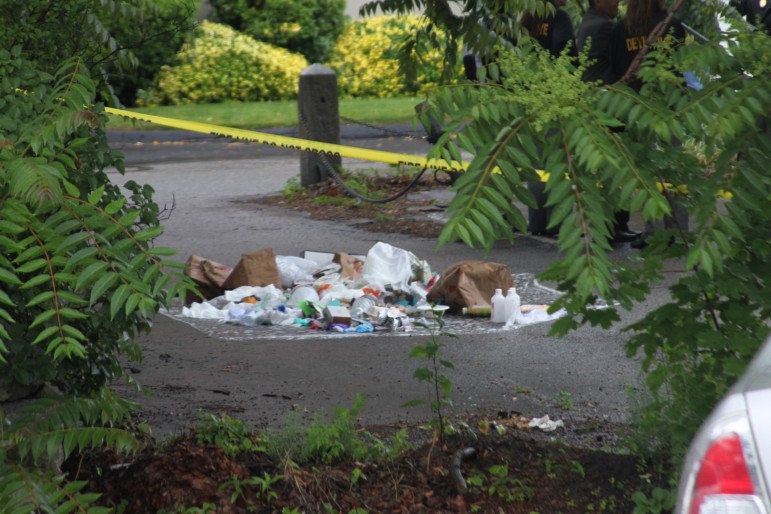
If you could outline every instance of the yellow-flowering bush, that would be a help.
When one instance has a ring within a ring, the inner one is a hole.
[[[411,53],[410,58],[416,62],[417,76],[409,77],[399,71],[399,49],[407,36],[413,35],[424,22],[422,17],[412,16],[383,16],[361,19],[349,24],[338,40],[332,57],[328,64],[338,75],[338,86],[341,94],[357,97],[388,97],[420,93],[437,86],[441,75],[443,55],[435,49]]]
[[[256,40],[240,33],[228,26],[205,21],[194,32],[190,41],[183,46],[177,55],[178,64],[174,66],[164,66],[156,77],[156,87],[142,98],[141,104],[166,104],[211,103],[229,100],[248,101],[293,99],[298,93],[299,75],[308,65],[304,57]]]

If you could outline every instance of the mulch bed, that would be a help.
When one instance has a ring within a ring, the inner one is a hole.
[[[73,478],[88,481],[90,490],[102,493],[102,504],[121,508],[124,513],[182,512],[212,504],[214,510],[197,512],[237,513],[256,512],[350,512],[357,508],[370,513],[540,513],[631,512],[635,506],[630,497],[634,491],[646,485],[652,476],[643,477],[644,469],[633,456],[608,451],[623,428],[605,423],[575,424],[551,433],[517,428],[510,418],[496,422],[506,427],[505,434],[491,428],[484,433],[478,429],[480,420],[474,420],[476,436],[449,436],[443,444],[428,439],[391,460],[359,462],[344,460],[331,466],[319,463],[299,465],[275,461],[262,452],[243,452],[229,458],[219,447],[198,444],[194,430],[167,443],[149,443],[137,455],[125,456],[106,451],[90,452],[69,460],[64,467]],[[465,493],[451,474],[453,455],[466,448],[473,448],[476,455],[462,461],[459,469],[468,489]],[[267,477],[283,476],[266,492],[257,484],[244,484],[251,477]],[[234,476],[240,484],[241,491],[232,502]],[[397,427],[382,427],[379,438],[389,431],[393,432]]]
[[[444,226],[441,222],[427,219],[425,214],[432,211],[440,212],[446,209],[446,204],[428,199],[414,199],[415,193],[448,188],[449,182],[441,177],[426,173],[406,194],[391,202],[385,203],[371,203],[353,198],[338,182],[330,178],[306,188],[304,194],[286,195],[282,194],[259,197],[256,201],[261,204],[281,207],[306,213],[313,219],[330,220],[346,220],[356,227],[374,232],[397,233],[427,238],[438,238]],[[365,177],[370,191],[374,191],[382,198],[390,198],[405,189],[413,177],[405,175],[388,176],[357,174],[357,177]]]

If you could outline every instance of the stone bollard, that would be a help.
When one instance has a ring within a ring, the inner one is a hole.
[[[332,70],[316,62],[300,73],[298,101],[299,137],[304,139],[336,144],[340,144],[340,129],[336,73]],[[301,185],[305,187],[317,183],[328,176],[327,169],[320,159],[325,158],[334,168],[339,168],[343,162],[339,156],[323,156],[318,153],[303,151],[300,157],[300,167]]]

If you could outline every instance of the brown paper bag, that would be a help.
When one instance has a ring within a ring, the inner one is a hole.
[[[463,307],[468,307],[474,305],[489,305],[496,288],[502,289],[504,293],[511,287],[516,287],[510,269],[504,264],[483,261],[465,260],[454,264],[445,270],[428,294],[428,301],[438,304],[448,305],[451,313],[460,313]]]
[[[224,291],[223,284],[228,276],[232,271],[232,267],[193,255],[186,261],[184,273],[196,283],[201,294],[201,297],[190,300],[203,299],[210,299],[222,295]]]
[[[212,284],[219,288],[223,288],[223,285],[228,277],[233,271],[232,267],[209,260],[204,260],[201,264],[204,275],[210,282]]]
[[[241,259],[222,285],[226,290],[230,290],[243,286],[265,286],[272,284],[281,289],[281,280],[279,271],[277,265],[274,250],[269,248],[242,255]]]
[[[333,262],[341,265],[340,274],[341,278],[348,280],[356,280],[360,278],[363,269],[364,263],[362,260],[343,252],[338,252],[334,254]]]

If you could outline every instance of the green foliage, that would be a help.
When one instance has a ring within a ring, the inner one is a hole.
[[[65,60],[76,56],[80,57],[96,82],[99,93],[104,100],[116,105],[118,99],[109,83],[114,81],[122,101],[131,101],[135,87],[150,78],[162,61],[173,54],[181,36],[191,24],[190,14],[194,8],[192,0],[168,0],[161,2],[151,2],[147,0],[104,0],[96,2],[92,0],[31,0],[23,2],[4,2],[0,14],[0,23],[5,28],[0,35],[0,47],[8,50],[17,46],[23,48],[25,58],[35,62],[38,68],[52,72]]]
[[[215,503],[206,502],[200,507],[190,507],[186,508],[181,506],[176,507],[173,512],[169,512],[163,509],[159,510],[156,514],[214,514],[218,511]]]
[[[129,402],[118,400],[105,389],[100,396],[89,399],[73,397],[60,397],[35,400],[24,406],[10,421],[0,408],[0,503],[3,507],[3,512],[8,514],[38,512],[64,513],[71,512],[105,513],[110,510],[94,505],[100,495],[82,492],[86,482],[65,481],[54,464],[47,469],[42,465],[91,448],[108,446],[122,452],[133,452],[139,446],[132,434],[113,426],[126,419],[135,406]]]
[[[449,361],[442,358],[441,348],[445,345],[437,341],[440,335],[456,337],[452,334],[444,331],[444,322],[439,311],[433,311],[434,324],[424,326],[430,330],[430,340],[423,345],[415,345],[411,351],[409,357],[417,359],[423,359],[427,360],[427,366],[417,368],[412,375],[419,382],[427,384],[428,404],[436,417],[432,422],[435,427],[437,437],[441,440],[453,429],[452,425],[446,421],[443,409],[447,407],[452,407],[453,403],[451,398],[452,382],[446,375],[442,374],[442,369],[454,369],[454,365]],[[404,403],[403,406],[410,407],[425,404],[424,400],[416,399]]]
[[[393,435],[389,437],[389,443],[387,446],[387,451],[383,452],[387,458],[395,458],[404,454],[414,448],[414,446],[409,439],[409,435],[405,429],[401,429]]]
[[[531,487],[521,480],[511,475],[508,468],[508,464],[490,466],[486,474],[478,470],[474,471],[467,481],[468,485],[473,489],[477,489],[483,491],[489,496],[501,498],[510,503],[518,502],[522,502],[533,496],[533,492]]]
[[[348,25],[338,41],[328,65],[337,72],[340,95],[359,97],[389,97],[426,92],[436,87],[442,74],[443,54],[429,46],[427,41],[413,42],[409,48],[404,47],[408,40],[422,26],[423,20],[416,16],[381,16],[358,20]],[[454,71],[456,78],[461,73],[456,67]],[[435,36],[442,39],[442,33]]]
[[[321,195],[316,197],[312,199],[312,204],[318,206],[325,205],[329,205],[346,207],[351,208],[355,206],[359,202],[355,199],[349,197],[341,196],[333,196]]]
[[[541,278],[554,281],[565,294],[550,309],[566,308],[571,315],[554,322],[552,333],[560,335],[585,323],[607,327],[620,319],[618,312],[645,300],[654,284],[670,279],[672,302],[657,309],[630,327],[634,334],[626,345],[629,357],[640,356],[651,401],[642,408],[641,419],[646,430],[656,431],[658,447],[678,457],[710,409],[744,368],[770,330],[771,298],[765,291],[770,278],[771,213],[762,207],[771,199],[771,135],[767,127],[771,109],[770,70],[766,35],[739,31],[705,44],[688,44],[675,49],[653,48],[638,75],[645,82],[639,94],[620,84],[601,88],[580,82],[583,60],[578,66],[564,58],[549,59],[525,37],[514,52],[499,46],[499,62],[488,67],[480,84],[444,88],[430,99],[434,117],[451,120],[431,156],[460,161],[461,149],[474,155],[467,173],[456,181],[452,217],[440,238],[441,245],[454,240],[489,249],[500,238],[512,240],[512,227],[524,233],[527,222],[511,200],[535,207],[525,184],[538,179],[537,170],[549,172],[546,184],[552,227],[559,227],[558,242],[562,256]],[[675,202],[688,210],[691,227],[673,225],[656,231],[644,252],[622,261],[612,255],[610,241],[613,213],[621,209],[637,213],[647,222],[658,223],[670,215]],[[705,85],[702,90],[687,89],[681,73],[693,69]],[[594,308],[599,299],[609,308]]]
[[[364,406],[365,396],[358,394],[352,408],[334,408],[332,419],[322,414],[316,415],[310,425],[305,427],[293,420],[280,430],[269,430],[262,434],[262,441],[268,454],[277,459],[289,459],[300,464],[315,462],[330,464],[346,458],[363,458],[370,452],[356,430],[356,417]]]
[[[554,402],[557,407],[563,410],[568,410],[572,409],[574,404],[572,396],[570,393],[562,389],[555,397]]]
[[[413,448],[406,430],[399,430],[385,441],[368,432],[356,430],[356,419],[364,404],[365,397],[359,394],[351,408],[334,408],[332,418],[322,414],[316,414],[308,426],[301,425],[298,420],[290,418],[284,428],[267,430],[261,434],[262,450],[275,459],[280,461],[304,464],[310,462],[330,464],[349,458],[360,460],[372,459],[378,461],[396,459]]]
[[[136,60],[136,66],[131,68],[109,67],[109,82],[120,102],[125,105],[134,105],[139,90],[146,90],[150,88],[156,75],[162,66],[170,63],[195,25],[195,15],[199,2],[195,0],[165,0],[151,3],[143,1],[136,6],[142,17],[141,23],[128,22],[124,17],[111,17],[103,20],[106,30],[118,41],[122,47],[130,51]]]
[[[123,172],[122,156],[109,148],[104,128],[106,117],[95,98],[103,81],[104,63],[111,58],[123,65],[128,57],[106,31],[97,15],[122,6],[126,20],[136,11],[128,3],[71,1],[65,2],[32,1],[2,10],[5,17],[0,56],[0,251],[0,389],[54,383],[66,396],[33,401],[10,420],[0,408],[0,504],[5,512],[108,512],[94,505],[99,495],[81,492],[85,483],[65,481],[54,462],[57,455],[65,457],[90,448],[109,446],[119,451],[132,451],[138,446],[132,435],[114,426],[126,419],[133,405],[115,398],[103,385],[121,374],[119,353],[136,360],[142,355],[135,340],[138,332],[150,329],[154,315],[178,293],[194,289],[192,283],[181,273],[167,270],[180,265],[163,259],[175,251],[151,245],[161,230],[151,188],[132,185],[131,203],[105,173],[111,167]],[[97,70],[99,81],[93,79],[88,70]]]
[[[325,63],[330,56],[336,41],[342,32],[346,21],[344,16],[345,0],[210,0],[215,10],[218,20],[255,39],[303,56],[311,63]]]
[[[502,15],[509,12],[516,13],[524,12],[535,7],[533,2],[526,0],[507,1],[505,5],[499,0],[374,0],[366,3],[361,10],[363,14],[372,15],[379,12],[387,14],[408,15],[416,8],[425,14],[424,23],[411,32],[403,47],[404,50],[424,44],[442,43],[443,66],[440,78],[442,82],[454,80],[459,76],[457,72],[463,45],[477,55],[487,55],[495,45],[505,43],[507,37],[519,37],[519,29],[514,17]],[[543,13],[544,5],[536,3]],[[408,66],[410,62],[403,60],[404,65]]]
[[[144,191],[145,205],[142,211],[128,203],[117,185],[112,184],[104,170],[111,165],[123,169],[120,155],[109,148],[103,128],[104,117],[94,103],[95,85],[79,59],[65,61],[53,76],[40,71],[22,57],[19,48],[0,50],[0,111],[3,133],[0,149],[0,285],[0,383],[29,385],[50,381],[66,392],[91,394],[122,371],[116,356],[123,352],[136,359],[141,354],[135,340],[137,332],[150,329],[154,315],[175,293],[193,288],[181,272],[165,272],[164,267],[181,267],[164,258],[175,253],[168,248],[152,247],[151,242],[162,230],[148,205],[151,190]],[[172,276],[179,280],[170,285]]]
[[[256,508],[253,501],[246,496],[244,486],[248,486],[256,489],[254,493],[257,499],[264,498],[269,505],[279,496],[273,489],[274,485],[280,482],[284,479],[283,475],[272,476],[268,473],[264,472],[262,477],[255,476],[241,481],[237,476],[233,476],[232,479],[224,483],[220,488],[225,489],[233,488],[230,498],[230,502],[234,504],[241,499],[246,503],[248,511],[252,512]]]
[[[658,514],[672,512],[675,506],[677,495],[677,488],[667,489],[656,487],[651,492],[650,497],[638,490],[632,496],[632,500],[636,504],[632,514]]]
[[[304,197],[307,193],[304,187],[300,183],[299,176],[293,176],[288,179],[285,184],[283,188],[282,193],[285,198],[290,200],[299,197]]]
[[[156,86],[141,97],[140,105],[220,102],[230,100],[246,101],[291,99],[296,97],[299,83],[299,75],[308,65],[304,57],[253,39],[237,32],[228,26],[204,21],[192,33],[189,41],[183,45],[176,57],[177,65],[163,66],[156,78]]]
[[[226,455],[233,456],[239,453],[244,452],[258,451],[263,449],[253,441],[253,429],[249,424],[243,421],[226,416],[218,416],[208,413],[203,416],[205,422],[196,429],[197,442],[200,444],[212,444],[222,449]]]
[[[136,5],[144,0],[125,1],[109,0],[98,2],[91,0],[68,0],[55,2],[48,0],[32,0],[23,2],[5,2],[0,10],[0,23],[4,28],[0,37],[0,48],[8,50],[17,46],[23,48],[25,58],[36,63],[37,68],[51,72],[57,68],[62,61],[77,56],[82,58],[85,67],[92,71],[94,77],[101,77],[107,73],[107,62],[120,69],[127,70],[136,66],[136,58],[118,42],[105,28],[104,21],[109,18],[121,17],[141,23],[141,11]],[[105,98],[113,98],[105,82],[100,81],[100,90]]]
[[[359,467],[353,469],[351,477],[351,483],[352,485],[356,485],[361,481],[366,481],[367,479],[366,475],[364,473]]]
[[[414,448],[413,444],[410,440],[406,429],[400,429],[394,434],[390,436],[386,442],[367,432],[363,434],[369,439],[364,442],[368,445],[369,451],[369,456],[377,460],[384,459],[387,461],[393,460],[403,455]]]

